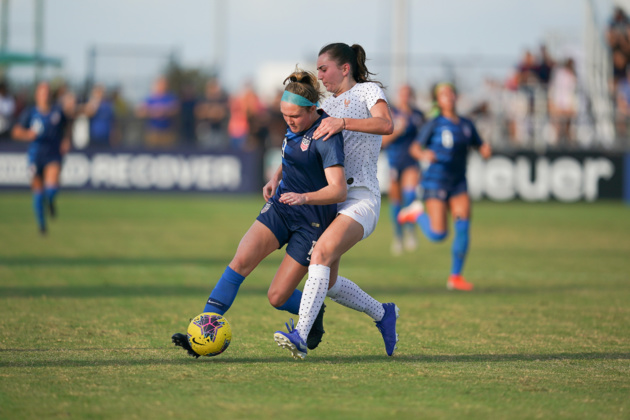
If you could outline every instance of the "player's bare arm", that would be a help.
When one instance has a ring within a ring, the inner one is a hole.
[[[271,178],[263,188],[263,197],[265,201],[268,201],[275,193],[280,182],[282,178],[282,165],[279,165],[278,169],[274,173]]]
[[[314,132],[314,139],[326,140],[335,134],[345,130],[381,135],[388,135],[393,133],[394,126],[391,112],[387,103],[383,100],[379,100],[370,110],[372,117],[363,119],[339,118],[326,118]]]
[[[324,169],[328,185],[318,191],[300,194],[291,192],[282,194],[280,198],[280,202],[291,205],[324,205],[342,202],[346,199],[347,193],[347,188],[344,167],[340,165],[336,165]]]
[[[33,141],[37,137],[37,133],[31,129],[27,129],[19,125],[15,125],[12,130],[11,134],[13,139],[20,141]]]

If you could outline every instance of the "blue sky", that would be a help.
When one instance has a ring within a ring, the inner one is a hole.
[[[330,42],[360,43],[372,59],[369,64],[387,83],[390,76],[389,55],[391,48],[392,0],[322,0],[315,2],[280,0],[229,0],[221,3],[226,13],[220,21],[224,26],[221,44],[217,44],[216,0],[45,0],[45,53],[64,59],[64,75],[75,80],[82,80],[86,74],[86,52],[91,45],[106,46],[148,47],[160,52],[176,51],[184,65],[209,67],[219,56],[225,84],[233,89],[247,79],[259,80],[261,70],[269,63],[282,63],[286,66],[314,61],[320,47]],[[505,73],[513,61],[517,61],[525,48],[535,49],[542,41],[551,40],[558,44],[580,45],[584,20],[584,0],[444,0],[437,2],[422,0],[407,0],[409,13],[409,51],[416,64],[411,70],[411,77],[424,84],[434,77],[433,73],[443,71],[438,58],[447,56],[460,61],[468,57],[487,57],[484,72]],[[32,50],[33,0],[10,0],[10,49]],[[146,77],[160,59],[119,58],[111,66],[123,65]],[[601,20],[608,18],[611,8],[611,0],[596,1]],[[29,74],[23,68],[19,75]],[[106,72],[104,63],[99,71]]]

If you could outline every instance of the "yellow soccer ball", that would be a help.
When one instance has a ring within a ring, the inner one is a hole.
[[[231,328],[226,318],[218,313],[203,313],[193,318],[187,329],[187,336],[190,344],[193,350],[200,355],[211,356],[215,356],[220,354],[226,350],[230,344],[232,335]]]

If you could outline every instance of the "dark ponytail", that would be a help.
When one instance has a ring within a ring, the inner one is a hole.
[[[344,43],[335,43],[324,46],[317,55],[320,56],[325,53],[340,66],[344,64],[349,64],[351,68],[351,73],[354,80],[358,83],[372,82],[377,84],[382,88],[384,87],[382,83],[369,77],[375,74],[368,71],[366,64],[367,59],[365,51],[361,45],[357,44],[350,46]]]

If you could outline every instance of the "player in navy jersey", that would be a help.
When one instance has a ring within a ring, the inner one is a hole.
[[[44,208],[46,204],[51,217],[55,218],[56,212],[55,200],[59,187],[62,157],[70,148],[70,123],[71,111],[58,104],[52,104],[50,88],[48,82],[42,82],[36,86],[34,106],[24,110],[12,130],[12,137],[17,140],[30,142],[28,153],[28,165],[31,178],[31,187],[33,195],[33,206],[40,233],[46,234],[47,228]]]
[[[287,85],[282,97],[280,108],[288,127],[282,146],[282,164],[263,189],[263,197],[267,200],[256,220],[241,240],[235,255],[212,291],[203,311],[223,314],[230,308],[243,281],[265,257],[286,244],[286,254],[272,281],[268,293],[269,302],[278,309],[297,314],[302,293],[296,288],[307,272],[312,250],[319,237],[334,219],[337,213],[337,203],[345,200],[347,191],[344,167],[345,158],[342,134],[337,134],[326,142],[313,142],[313,133],[328,116],[317,108],[316,104],[321,97],[315,75],[298,69],[286,79]],[[173,343],[187,350],[191,356],[198,357],[189,344],[185,334],[177,333],[172,338]],[[319,341],[309,343],[311,348],[315,348]]]
[[[388,195],[390,204],[390,212],[394,229],[394,238],[391,249],[393,255],[400,255],[404,249],[408,251],[414,251],[417,245],[415,233],[415,224],[405,226],[397,221],[397,217],[401,208],[409,206],[416,198],[416,191],[419,180],[420,172],[419,165],[416,159],[409,154],[409,148],[425,121],[424,115],[414,104],[415,96],[413,89],[408,85],[404,85],[399,90],[398,106],[391,108],[394,121],[394,131],[391,135],[383,136],[382,147],[386,152],[390,169],[390,183]]]
[[[467,159],[470,148],[478,149],[483,158],[488,159],[492,152],[489,144],[482,141],[474,125],[471,121],[456,114],[455,109],[456,96],[454,87],[446,82],[437,85],[433,91],[439,114],[424,126],[416,140],[410,148],[410,152],[417,160],[428,162],[430,166],[422,173],[422,184],[426,211],[418,200],[408,207],[401,210],[398,220],[402,223],[416,222],[421,228],[426,237],[432,241],[443,241],[447,235],[447,212],[451,212],[455,232],[452,247],[452,260],[451,273],[447,282],[447,289],[470,291],[474,286],[463,278],[462,272],[469,244],[469,222],[471,214],[471,204],[467,189],[466,170]]]
[[[381,148],[381,136],[391,134],[393,130],[392,116],[381,83],[372,79],[366,65],[367,58],[364,48],[357,44],[333,43],[325,46],[320,50],[317,61],[318,77],[331,95],[322,104],[322,109],[332,117],[323,121],[314,133],[317,142],[325,142],[335,134],[343,132],[345,156],[345,166],[348,188],[347,199],[338,205],[338,215],[314,246],[312,255],[299,309],[299,320],[296,326],[286,324],[289,332],[275,331],[274,338],[277,344],[291,352],[294,358],[305,358],[307,353],[306,348],[327,296],[337,303],[366,314],[372,319],[383,338],[387,355],[392,357],[398,341],[396,325],[400,310],[393,302],[381,303],[368,294],[352,281],[338,274],[341,256],[360,241],[368,237],[375,229],[379,218],[381,197],[377,175],[377,163]]]

